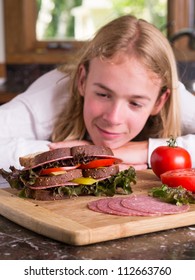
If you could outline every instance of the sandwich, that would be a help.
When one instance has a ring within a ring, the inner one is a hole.
[[[127,194],[131,193],[131,182],[135,183],[136,181],[135,171],[133,167],[119,172],[119,164],[122,162],[121,159],[115,157],[111,149],[107,147],[91,145],[86,145],[82,146],[77,146],[69,148],[60,148],[44,152],[21,157],[19,159],[22,169],[17,169],[13,166],[10,166],[10,172],[3,169],[0,170],[0,174],[7,180],[12,188],[19,190],[19,196],[39,200],[54,200],[63,199],[75,195],[94,195],[98,196],[102,195],[107,196],[112,196],[117,193]]]

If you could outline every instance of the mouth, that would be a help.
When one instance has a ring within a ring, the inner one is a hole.
[[[117,138],[121,137],[121,134],[123,133],[117,132],[109,131],[101,128],[97,126],[96,126],[99,133],[102,137],[103,138],[109,140],[117,139]]]

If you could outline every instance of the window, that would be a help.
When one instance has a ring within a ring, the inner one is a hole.
[[[54,39],[51,40],[51,34],[47,33],[47,38],[40,34],[36,34],[37,21],[38,17],[38,11],[41,11],[41,4],[44,0],[4,0],[5,27],[6,41],[6,59],[7,63],[62,63],[67,61],[71,56],[75,54],[75,51],[81,47],[85,36],[77,29],[84,25],[77,24],[79,21],[79,17],[76,11],[88,3],[103,3],[112,4],[112,11],[108,13],[109,6],[107,6],[107,15],[105,19],[110,20],[111,16],[117,16],[123,13],[132,13],[139,17],[145,18],[151,22],[155,23],[158,28],[167,33],[168,38],[181,29],[190,27],[190,20],[194,22],[194,14],[190,16],[194,10],[194,0],[152,0],[148,1],[140,0],[98,0],[94,1],[90,0],[54,0],[46,0],[49,3],[53,1],[64,5],[69,3],[69,15],[71,15],[71,19],[67,20],[67,14],[61,14],[61,18],[69,31],[63,34],[61,27],[55,29]],[[174,43],[176,54],[178,49],[183,52],[186,60],[194,60],[194,50],[189,49],[188,42],[188,38],[183,38]],[[89,14],[88,17],[88,26],[86,37],[92,36],[88,32],[91,28],[92,33],[94,33],[94,26],[90,23],[93,17]],[[99,28],[99,20],[95,27]],[[178,59],[182,58],[179,52]],[[61,37],[55,37],[60,34]],[[61,40],[66,36],[65,40]],[[104,24],[103,20],[100,22]],[[54,29],[54,21],[53,26]]]
[[[73,39],[80,40],[89,39],[96,31],[96,30],[107,22],[121,15],[129,13],[145,19],[155,24],[160,29],[166,33],[167,19],[167,0],[149,0],[145,1],[141,0],[130,0],[126,1],[112,0],[100,0],[96,1],[86,0],[73,0],[69,1],[61,0],[36,0],[38,14],[36,24],[36,34],[37,40],[58,40]]]

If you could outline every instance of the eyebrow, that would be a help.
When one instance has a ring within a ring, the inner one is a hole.
[[[103,89],[108,91],[114,93],[114,91],[104,85],[100,83],[94,83],[94,85],[98,86]]]
[[[94,83],[95,86],[98,86],[103,89],[111,93],[113,93],[115,92],[106,86],[100,83]],[[151,101],[151,98],[147,96],[144,96],[136,94],[137,95],[132,95],[131,97],[138,99],[144,99],[150,101]]]

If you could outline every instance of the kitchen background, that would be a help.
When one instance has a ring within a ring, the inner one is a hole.
[[[85,0],[8,0],[0,0],[0,104],[7,102],[16,95],[24,91],[33,81],[46,72],[54,68],[58,65],[67,62],[84,43],[84,41],[90,38],[99,27],[116,16],[126,13],[131,13],[144,18],[153,23],[168,37],[173,45],[178,64],[178,69],[180,78],[191,92],[195,94],[195,4],[195,0],[131,0],[127,1],[109,0],[101,0],[97,1]]]

